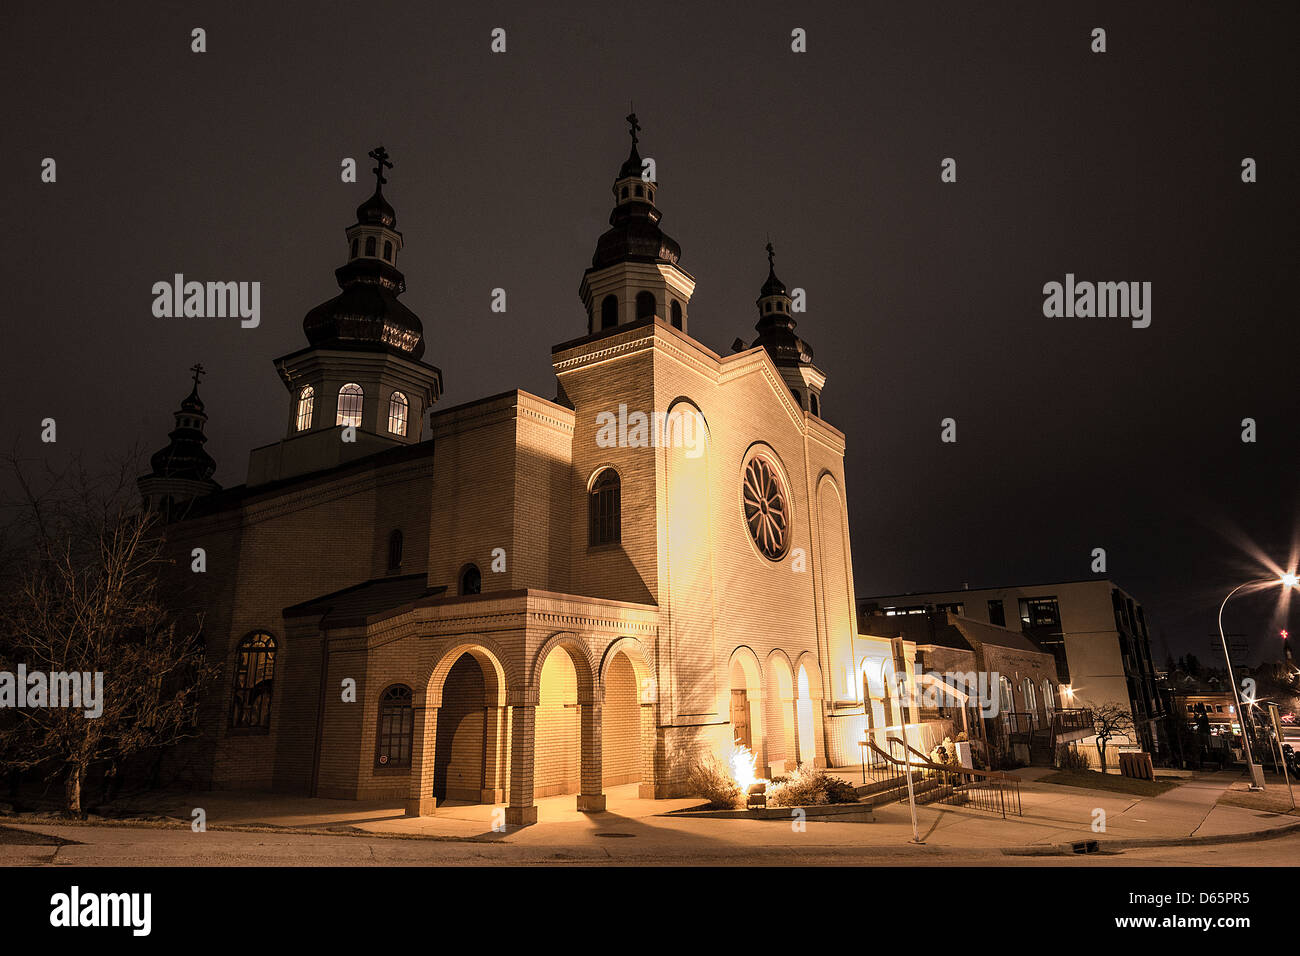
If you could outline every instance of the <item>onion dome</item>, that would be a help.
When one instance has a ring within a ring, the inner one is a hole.
[[[616,204],[609,218],[611,228],[600,237],[592,261],[592,270],[598,270],[623,261],[659,262],[677,265],[681,252],[679,244],[663,232],[659,224],[662,215],[655,204],[656,182],[642,180],[643,165],[637,147],[639,126],[634,112],[627,117],[632,139],[629,155],[620,168],[614,187]]]
[[[194,385],[191,392],[182,402],[178,411],[174,413],[175,427],[169,434],[169,444],[151,456],[151,476],[157,478],[169,478],[208,482],[216,470],[216,461],[202,448],[207,440],[203,430],[207,419],[203,403],[197,393],[198,380],[204,369],[197,364],[192,370],[194,374]]]
[[[375,193],[357,208],[357,222],[346,230],[350,245],[349,262],[334,271],[341,294],[309,310],[303,321],[303,328],[310,345],[331,348],[390,351],[418,360],[424,353],[423,329],[420,319],[396,298],[406,289],[404,274],[395,267],[396,257],[402,246],[402,236],[395,228],[397,215],[382,194],[383,169],[393,167],[382,145],[369,153],[377,162],[374,172],[377,178]]]
[[[757,302],[760,317],[754,328],[760,333],[753,345],[765,347],[776,366],[812,365],[813,360],[813,349],[793,331],[797,324],[791,313],[791,299],[784,284],[774,272],[774,249],[769,241],[766,247],[769,261],[769,274],[761,289]]]

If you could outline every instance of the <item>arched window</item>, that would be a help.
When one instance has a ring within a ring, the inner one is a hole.
[[[231,728],[265,729],[269,727],[274,675],[276,645],[273,637],[269,633],[259,631],[246,636],[237,648],[231,717]]]
[[[311,428],[313,416],[314,398],[314,387],[306,386],[300,391],[296,417],[296,427],[298,431],[304,431]]]
[[[635,187],[635,196],[639,197],[643,197],[643,188],[640,184]]]
[[[589,496],[589,545],[596,546],[616,543],[621,540],[621,486],[618,474],[612,469],[607,468],[600,473],[592,484]]]
[[[626,200],[629,196],[629,191],[627,186],[623,186],[621,192],[621,198]]]
[[[765,313],[770,313],[772,310],[772,302],[767,302],[764,309]]]
[[[649,200],[653,203],[654,197],[654,192],[652,188],[647,190]]]
[[[683,328],[683,315],[681,305],[677,300],[673,300],[671,304],[671,322],[672,326],[680,330]]]
[[[1003,714],[1009,714],[1013,713],[1015,709],[1012,685],[1010,679],[1002,675],[999,682],[1000,698],[1000,707]]]
[[[799,392],[791,386],[790,390],[793,397],[797,404],[801,409],[804,408],[803,400]]]
[[[366,238],[365,249],[365,256],[374,256],[376,252],[376,238],[372,236]]]
[[[354,238],[351,243],[351,257],[356,258],[358,254],[359,248],[359,240],[356,238]]]
[[[482,590],[482,579],[481,572],[475,564],[469,564],[461,572],[459,584],[460,595],[471,595],[480,594]]]
[[[654,296],[651,292],[643,291],[637,294],[635,302],[636,306],[636,317],[638,320],[655,316],[656,303]]]
[[[1037,715],[1036,693],[1033,681],[1029,677],[1023,680],[1022,690],[1024,701],[1025,710],[1029,715],[1029,720],[1031,725],[1035,724]]]
[[[359,426],[361,422],[363,399],[363,391],[361,387],[353,382],[345,385],[339,390],[336,421],[336,425],[346,425]]]
[[[390,534],[388,542],[388,569],[390,573],[400,570],[403,556],[403,535],[400,529],[394,529]]]
[[[601,329],[607,329],[616,326],[618,321],[618,304],[617,297],[611,294],[606,296],[603,300],[601,306]]]
[[[810,393],[810,409],[814,415],[820,415],[819,399],[815,393]]]
[[[403,393],[395,391],[390,397],[388,417],[388,430],[394,435],[405,436],[407,432],[408,400]]]
[[[407,686],[398,684],[387,688],[380,697],[377,729],[376,766],[387,768],[410,768],[413,734],[412,690]]]
[[[391,262],[392,260],[393,247],[391,241],[385,241],[384,248],[383,258],[387,261]]]
[[[1046,717],[1050,721],[1056,709],[1056,698],[1055,691],[1050,680],[1046,678],[1042,682],[1043,705]]]

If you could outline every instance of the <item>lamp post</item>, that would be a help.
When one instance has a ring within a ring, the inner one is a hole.
[[[1241,722],[1244,747],[1244,752],[1251,778],[1250,791],[1258,791],[1264,789],[1263,771],[1261,766],[1254,763],[1250,745],[1248,715],[1244,710],[1233,673],[1226,638],[1223,627],[1223,612],[1229,599],[1242,588],[1261,583],[1256,580],[1239,585],[1229,592],[1222,602],[1218,616],[1218,624],[1230,685],[1232,689],[1238,716]],[[1295,587],[1300,579],[1293,573],[1286,573],[1276,582],[1285,587]]]

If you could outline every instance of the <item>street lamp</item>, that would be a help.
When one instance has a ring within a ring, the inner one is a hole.
[[[1228,672],[1229,682],[1232,689],[1238,715],[1241,721],[1245,756],[1251,777],[1250,790],[1256,791],[1264,789],[1263,771],[1262,767],[1254,763],[1250,746],[1248,716],[1242,705],[1232,668],[1223,627],[1223,612],[1229,599],[1238,591],[1246,587],[1265,583],[1280,584],[1285,588],[1296,587],[1300,579],[1295,573],[1288,572],[1275,580],[1265,579],[1243,583],[1228,593],[1220,607],[1218,622],[1221,640]]]

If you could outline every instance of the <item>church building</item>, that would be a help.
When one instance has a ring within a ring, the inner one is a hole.
[[[644,797],[683,796],[692,761],[740,742],[753,749],[761,776],[805,765],[855,765],[883,678],[912,659],[889,640],[857,634],[844,467],[845,438],[821,398],[827,379],[796,329],[790,291],[776,274],[772,246],[756,301],[756,337],[721,356],[695,340],[692,327],[719,320],[690,310],[696,278],[681,265],[681,246],[661,228],[660,185],[643,179],[635,116],[630,116],[632,147],[613,181],[613,209],[578,288],[584,314],[551,350],[557,388],[550,398],[515,390],[442,409],[443,371],[427,360],[438,339],[400,299],[407,286],[397,261],[406,241],[384,188],[391,163],[382,147],[372,152],[378,184],[346,230],[346,262],[335,271],[340,293],[305,313],[303,348],[274,360],[286,394],[283,438],[251,451],[245,484],[223,490],[214,483],[198,381],[176,415],[176,429],[139,484],[147,507],[158,510],[198,592],[207,654],[223,666],[207,705],[194,765],[205,784],[338,798],[402,800],[410,814],[430,814],[446,801],[503,803],[510,825],[534,823],[538,796],[574,794],[580,810],[601,811],[609,788],[632,786]],[[202,548],[207,570],[191,574],[189,554]]]

